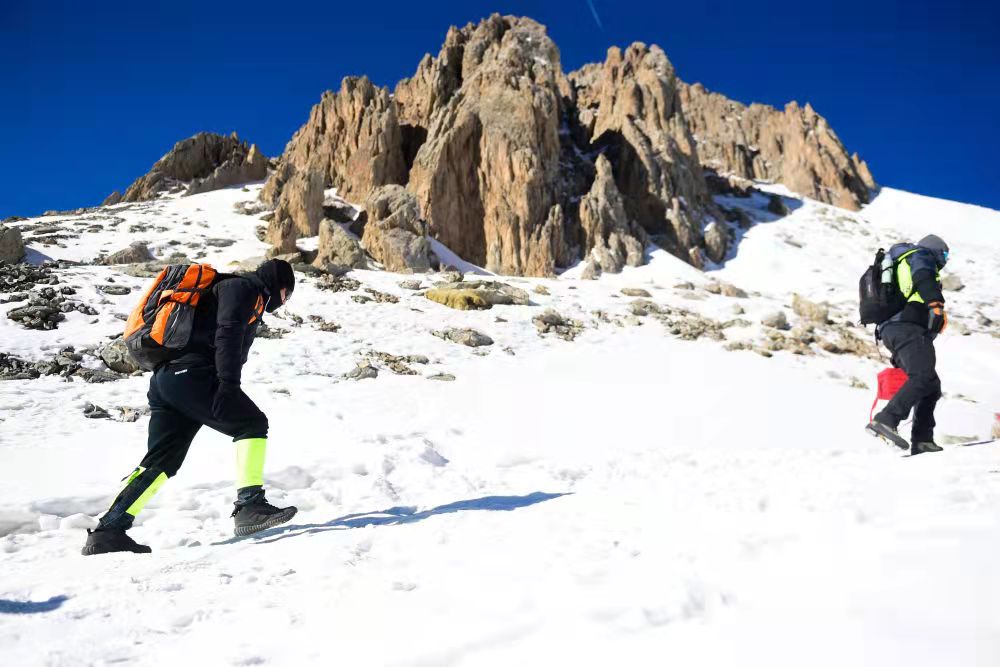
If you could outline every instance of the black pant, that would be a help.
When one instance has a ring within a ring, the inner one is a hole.
[[[881,333],[883,341],[892,354],[892,365],[906,372],[909,379],[876,418],[894,428],[914,410],[914,418],[910,439],[915,442],[933,441],[933,433],[935,425],[934,412],[936,404],[942,395],[940,380],[936,372],[936,356],[932,337],[925,327],[907,322],[893,322],[884,326]]]
[[[216,417],[211,410],[218,383],[214,367],[206,365],[188,365],[168,364],[157,370],[151,378],[148,396],[151,413],[148,435],[148,451],[133,475],[117,496],[109,510],[100,520],[101,527],[127,529],[131,527],[134,518],[128,509],[163,475],[171,477],[177,474],[198,431],[204,425],[230,436],[236,441],[253,438],[266,438],[268,429],[267,418],[245,393],[241,392],[227,414]]]
[[[235,441],[252,438],[267,438],[268,419],[243,391],[229,413],[217,418],[211,410],[218,383],[214,368],[207,365],[185,365],[167,364],[156,371],[151,379],[148,397],[151,413],[148,435],[148,450],[140,465],[145,468],[165,472],[169,478],[175,475],[183,462],[193,439],[203,425],[229,436]]]

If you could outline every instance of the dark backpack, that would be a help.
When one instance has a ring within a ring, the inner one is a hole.
[[[884,249],[880,248],[877,252],[874,261],[861,276],[859,286],[860,303],[859,308],[861,325],[881,324],[902,310],[905,305],[904,298],[898,287],[895,275],[898,262],[887,255]]]
[[[129,317],[124,334],[124,341],[129,354],[142,369],[153,370],[162,363],[178,356],[190,340],[193,328],[195,311],[204,292],[212,286],[217,274],[214,268],[206,264],[168,265],[157,276]]]

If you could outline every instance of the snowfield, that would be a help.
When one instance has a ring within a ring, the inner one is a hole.
[[[728,261],[704,274],[656,249],[647,265],[593,281],[579,280],[580,266],[555,279],[497,278],[528,291],[534,305],[465,312],[447,309],[398,284],[416,278],[427,288],[440,278],[353,270],[360,287],[350,291],[321,291],[317,277],[304,277],[285,311],[265,319],[283,338],[256,340],[243,375],[245,388],[269,416],[271,429],[266,477],[270,501],[301,508],[292,523],[240,541],[232,537],[234,450],[226,437],[203,429],[182,469],[139,516],[133,536],[153,547],[153,555],[79,556],[86,534],[145,451],[146,416],[134,422],[84,418],[84,405],[142,408],[148,376],[95,385],[56,376],[0,382],[0,659],[3,665],[475,665],[1000,666],[1000,444],[959,445],[990,437],[1000,392],[1000,212],[885,189],[861,214],[795,198],[778,186],[761,188],[786,195],[787,217],[767,213],[767,194],[723,200],[754,218]],[[792,294],[831,304],[831,320],[843,326],[856,318],[857,279],[876,248],[931,233],[947,239],[963,290],[946,292],[952,327],[937,342],[945,398],[939,404],[937,438],[946,451],[909,458],[864,434],[876,373],[888,362],[811,347],[812,354],[764,350],[770,332],[760,319],[781,309],[795,328]],[[88,261],[143,239],[159,258],[178,251],[226,270],[266,250],[255,234],[258,218],[237,213],[234,204],[256,198],[255,186],[22,222],[31,258]],[[32,362],[50,359],[63,347],[101,346],[117,333],[147,279],[126,276],[118,266],[80,266],[55,271],[98,315],[73,312],[53,331],[28,331],[4,315],[19,304],[0,304],[0,351]],[[645,288],[654,304],[727,324],[722,339],[683,340],[665,318],[634,315],[622,288]],[[407,363],[417,374],[396,375],[376,358],[378,378],[355,381],[342,376],[375,352],[426,356],[428,363]],[[539,334],[531,320],[548,307],[584,325],[574,341]],[[494,345],[472,349],[430,335],[446,327],[471,327],[494,338]],[[398,303],[353,301],[366,288],[398,297]],[[746,298],[709,293],[714,280],[746,289]],[[45,243],[39,224],[60,226],[67,237]],[[111,280],[133,292],[113,297],[96,289]],[[326,332],[310,316],[341,326]]]

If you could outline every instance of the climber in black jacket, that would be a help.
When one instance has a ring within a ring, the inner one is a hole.
[[[897,313],[878,326],[878,336],[892,354],[892,364],[906,372],[909,378],[886,406],[866,427],[870,433],[914,454],[943,451],[934,441],[935,407],[942,395],[941,384],[936,368],[935,337],[946,329],[948,322],[940,275],[949,258],[949,247],[939,236],[929,234],[916,244],[900,243],[890,247],[889,254],[896,268],[894,278],[904,305]],[[914,416],[909,444],[897,431],[898,426],[912,411]]]
[[[137,515],[165,481],[177,473],[197,432],[204,425],[232,437],[237,449],[237,499],[233,513],[236,536],[248,535],[292,519],[297,508],[277,508],[266,502],[262,478],[268,428],[267,418],[241,389],[241,372],[264,312],[272,312],[289,300],[296,283],[291,266],[283,260],[269,260],[251,274],[219,274],[196,308],[191,340],[178,357],[159,366],[152,375],[148,396],[151,412],[148,433],[148,452],[138,466],[127,478],[109,510],[101,517],[98,528],[90,532],[82,554],[87,555],[123,551],[148,554],[152,549],[136,543],[126,532]]]

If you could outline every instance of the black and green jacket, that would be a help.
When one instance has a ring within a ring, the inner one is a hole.
[[[939,269],[944,265],[944,258],[937,257],[934,251],[909,243],[900,243],[891,247],[889,251],[890,256],[896,264],[896,281],[905,304],[901,311],[888,320],[885,324],[896,322],[909,322],[926,327],[929,321],[928,304],[935,302],[944,303]]]

